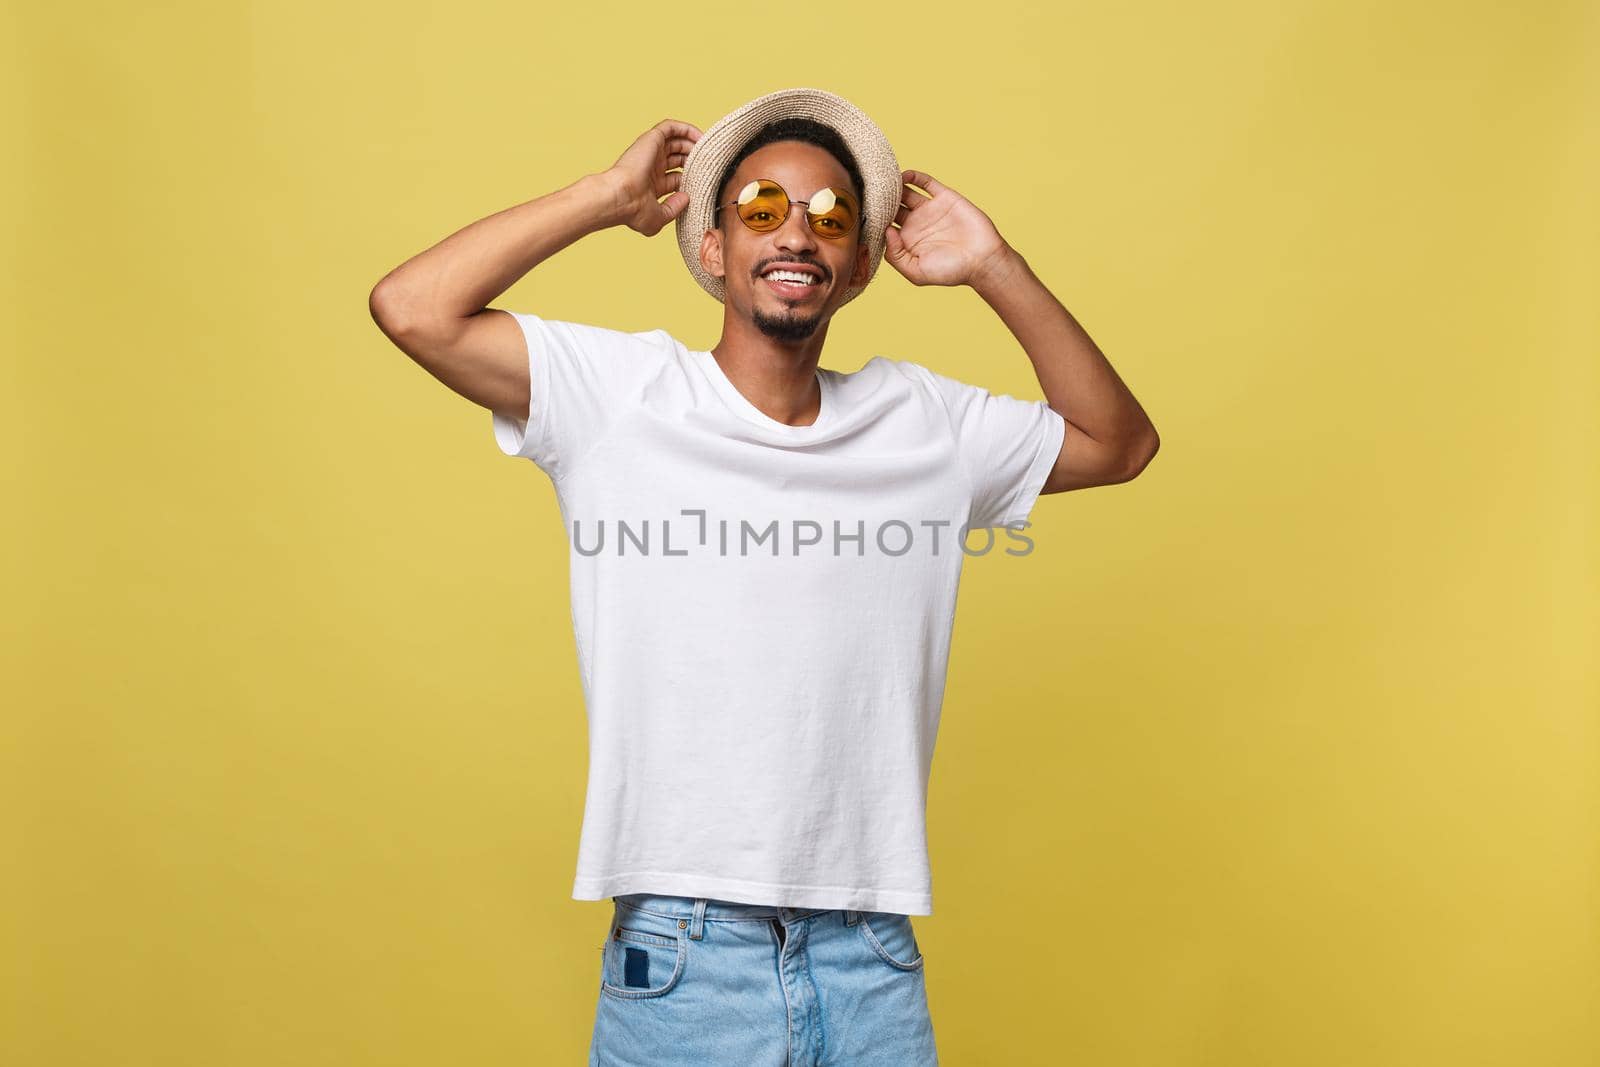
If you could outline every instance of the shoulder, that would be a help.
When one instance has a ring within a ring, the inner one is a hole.
[[[937,388],[931,371],[913,362],[880,355],[873,355],[857,371],[849,372],[827,370],[837,384],[866,391],[897,390],[910,393],[934,395]]]
[[[585,322],[547,317],[533,313],[512,311],[510,313],[529,338],[579,351],[605,352],[619,350],[669,352],[679,343],[664,329],[627,331]]]
[[[605,391],[613,394],[618,390],[642,387],[681,357],[683,346],[665,328],[631,331],[583,322],[551,318],[525,312],[512,312],[525,337],[537,393],[542,381],[547,391]]]
[[[915,361],[876,355],[857,374],[862,375],[878,389],[891,388],[903,392],[906,398],[915,400],[946,415],[953,409],[986,393],[978,387],[937,372]]]

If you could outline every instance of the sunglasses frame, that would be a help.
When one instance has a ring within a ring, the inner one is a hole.
[[[841,240],[860,228],[863,216],[857,198],[849,190],[836,187],[827,187],[836,197],[848,203],[855,217],[853,229],[835,234],[826,233],[817,228],[817,222],[829,216],[815,215],[810,211],[810,200],[793,200],[779,182],[770,178],[754,178],[752,182],[771,184],[783,196],[787,205],[777,223],[768,229],[758,229],[740,214],[740,221],[753,232],[770,233],[780,229],[787,220],[791,207],[798,205],[804,208],[809,230],[828,240]],[[740,204],[737,199],[715,207],[712,213],[714,218],[722,209]],[[751,184],[747,181],[741,190]]]

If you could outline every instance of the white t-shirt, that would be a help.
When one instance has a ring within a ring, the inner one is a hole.
[[[942,701],[960,570],[967,552],[1026,554],[1034,542],[1020,531],[1061,447],[1066,423],[1047,403],[991,394],[909,362],[876,356],[852,374],[819,367],[821,414],[811,426],[789,426],[765,415],[738,391],[709,352],[690,350],[663,330],[632,333],[512,312],[525,334],[531,378],[531,420],[493,415],[493,435],[504,454],[531,459],[552,481],[569,542],[571,608],[589,729],[589,769],[573,899],[592,900],[638,892],[714,898],[768,905],[932,914],[925,824],[927,789]]]

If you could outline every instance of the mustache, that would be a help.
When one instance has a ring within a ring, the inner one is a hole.
[[[795,263],[814,267],[820,274],[823,281],[831,280],[831,273],[823,264],[807,260],[790,258],[792,259],[776,259],[760,266],[753,272],[753,276],[758,278],[776,263]]]

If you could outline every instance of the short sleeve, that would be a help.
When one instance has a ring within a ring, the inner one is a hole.
[[[526,418],[515,418],[492,411],[492,428],[497,445],[505,455],[530,459],[554,480],[560,480],[636,399],[644,382],[660,369],[669,337],[660,330],[632,334],[591,325],[543,318],[530,313],[508,312],[520,326],[526,344],[530,385],[530,409]]]
[[[952,428],[957,452],[975,493],[969,522],[971,529],[1019,525],[1027,519],[1059,455],[1066,429],[1066,420],[1043,400],[1028,401],[1006,394],[994,394],[982,388],[921,368],[942,400]]]

